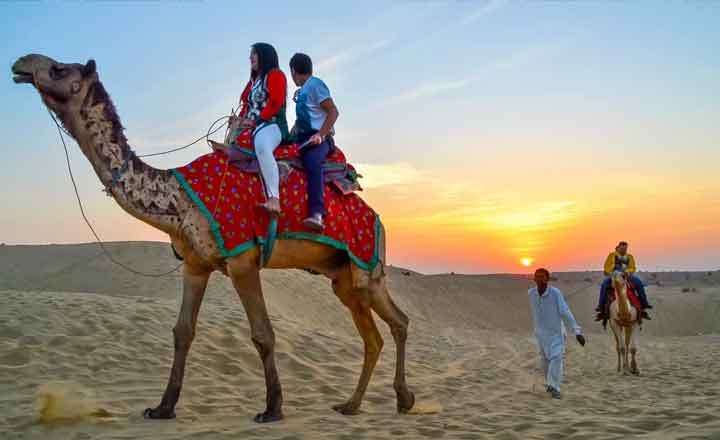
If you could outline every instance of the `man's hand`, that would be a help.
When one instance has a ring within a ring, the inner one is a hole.
[[[586,341],[583,335],[581,334],[577,335],[576,334],[576,338],[578,342],[581,346],[585,346],[586,342]]]
[[[323,136],[322,137],[319,133],[315,133],[309,140],[309,143],[314,145],[318,145],[322,143],[324,141]]]
[[[242,128],[251,128],[255,126],[256,125],[254,120],[246,118],[243,118],[240,123]]]

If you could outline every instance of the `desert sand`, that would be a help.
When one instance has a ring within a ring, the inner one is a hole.
[[[84,245],[0,246],[0,439],[323,439],[406,438],[509,439],[720,438],[720,272],[641,273],[657,311],[642,330],[639,355],[640,377],[617,375],[611,335],[591,320],[601,274],[597,272],[553,274],[589,339],[585,349],[569,339],[563,400],[551,400],[544,391],[535,348],[526,293],[531,278],[520,275],[423,275],[397,268],[388,268],[393,298],[411,318],[408,346],[408,381],[418,400],[416,414],[397,415],[392,384],[395,348],[387,328],[379,322],[386,343],[360,415],[348,417],[335,413],[330,406],[345,401],[355,386],[361,366],[362,344],[346,311],[332,293],[327,279],[297,270],[263,272],[265,294],[277,337],[277,361],[285,396],[284,422],[257,426],[251,418],[264,407],[264,386],[260,361],[251,342],[246,317],[228,279],[214,273],[199,318],[197,336],[192,348],[175,421],[144,421],[142,410],[157,404],[166,384],[172,357],[172,330],[179,305],[181,280],[178,273],[159,279],[138,277],[110,264],[93,243]],[[117,259],[145,271],[164,271],[177,265],[166,243],[113,243],[109,247]]]

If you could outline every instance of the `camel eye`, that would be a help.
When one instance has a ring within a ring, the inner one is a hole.
[[[66,68],[57,66],[56,67],[55,65],[50,68],[49,73],[50,78],[54,80],[58,80],[64,78],[67,74],[68,70]]]

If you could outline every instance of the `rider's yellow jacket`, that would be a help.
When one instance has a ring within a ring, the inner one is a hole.
[[[632,254],[627,253],[623,256],[616,251],[612,251],[607,257],[604,266],[604,271],[606,275],[610,275],[613,271],[618,270],[623,271],[629,274],[636,272],[636,265],[635,260]]]

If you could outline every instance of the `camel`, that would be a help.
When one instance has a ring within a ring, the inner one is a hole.
[[[253,419],[260,424],[283,419],[281,385],[275,363],[275,337],[264,299],[260,278],[260,249],[256,247],[234,257],[223,257],[211,233],[211,226],[169,170],[154,169],[133,154],[114,106],[99,78],[94,59],[84,64],[58,62],[46,56],[30,54],[18,59],[12,67],[15,82],[33,84],[46,107],[56,115],[81,148],[109,195],[129,214],[169,235],[172,245],[183,260],[183,298],[174,329],[174,357],[168,382],[159,406],[144,410],[144,417],[151,419],[173,419],[182,387],[187,356],[195,335],[196,322],[210,274],[217,270],[230,278],[245,310],[251,327],[251,339],[257,350],[263,365],[266,385],[266,409]],[[296,268],[312,270],[331,279],[334,293],[349,310],[364,344],[364,357],[361,374],[354,392],[346,402],[332,407],[343,415],[357,414],[384,342],[372,317],[372,310],[388,325],[396,346],[396,368],[394,380],[398,412],[405,413],[414,407],[415,399],[405,380],[405,353],[409,319],[390,298],[385,275],[385,230],[380,228],[380,262],[370,274],[355,266],[346,253],[326,245],[306,240],[278,240],[266,267],[275,269]]]
[[[610,310],[610,324],[615,340],[618,359],[617,364],[617,371],[620,373],[638,375],[640,374],[637,364],[636,357],[639,334],[640,321],[639,320],[638,311],[632,307],[627,295],[627,275],[622,272],[614,272],[612,276],[612,281],[615,292],[616,299],[611,303]],[[629,363],[628,354],[631,354],[631,360]]]

